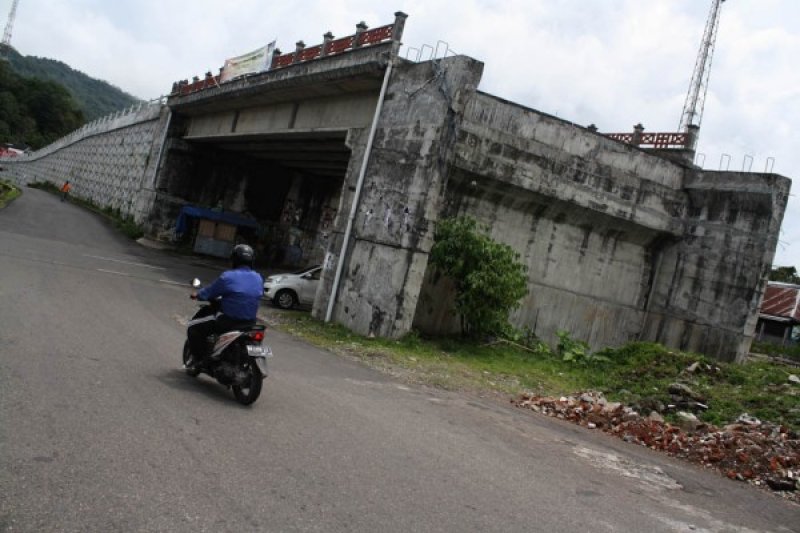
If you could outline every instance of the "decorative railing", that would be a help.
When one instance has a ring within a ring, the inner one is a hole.
[[[687,134],[683,133],[642,133],[638,138],[638,143],[635,133],[610,133],[604,135],[612,139],[629,144],[633,144],[640,146],[659,148],[685,148],[687,145]]]
[[[284,68],[297,64],[346,53],[362,48],[392,41],[400,42],[407,15],[401,12],[396,12],[394,23],[367,30],[366,24],[362,22],[356,25],[356,33],[336,40],[330,32],[325,34],[323,43],[306,48],[303,41],[297,42],[295,52],[283,53],[278,49],[274,49],[270,70]],[[184,80],[174,82],[170,96],[182,96],[220,85],[221,69],[220,74],[215,76],[211,72],[207,72],[204,78],[194,77],[191,82]]]
[[[643,124],[639,123],[633,127],[633,132],[629,133],[607,133],[603,135],[611,139],[628,144],[636,146],[648,147],[658,149],[679,149],[694,150],[694,146],[696,141],[696,131],[690,127],[688,132],[645,133]],[[588,127],[589,131],[597,132],[597,127],[593,124]]]

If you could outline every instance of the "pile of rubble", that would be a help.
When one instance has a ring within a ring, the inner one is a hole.
[[[786,427],[763,422],[745,414],[739,417],[736,423],[720,428],[702,422],[691,413],[679,410],[676,414],[679,421],[674,425],[666,422],[656,410],[644,417],[632,407],[606,400],[602,393],[592,391],[558,398],[525,394],[512,401],[518,407],[531,409],[549,416],[571,421],[591,429],[596,428],[619,437],[626,441],[638,444],[718,470],[729,478],[771,488],[782,493],[787,498],[800,501],[800,435]]]

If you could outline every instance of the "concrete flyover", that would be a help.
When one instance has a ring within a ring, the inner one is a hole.
[[[457,324],[451,312],[453,294],[446,282],[433,276],[427,262],[436,223],[443,216],[469,214],[488,226],[493,236],[518,250],[529,268],[529,295],[511,320],[551,342],[562,328],[598,348],[634,340],[654,341],[728,360],[741,359],[749,349],[791,182],[775,174],[705,171],[691,164],[692,150],[649,149],[616,140],[595,131],[501,99],[478,90],[484,64],[466,56],[455,56],[416,63],[398,57],[405,15],[399,12],[392,24],[371,30],[360,24],[355,35],[336,40],[328,33],[323,44],[308,48],[301,41],[291,54],[276,53],[271,70],[222,83],[214,76],[177,83],[162,109],[130,127],[96,131],[89,137],[76,134],[58,146],[5,166],[18,181],[47,180],[56,182],[71,175],[77,194],[102,180],[124,185],[123,196],[92,193],[95,202],[122,205],[157,238],[172,239],[178,211],[186,204],[215,206],[258,219],[259,231],[244,235],[271,264],[325,265],[312,312],[366,335],[399,337],[415,328],[427,332],[453,332]],[[125,162],[129,178],[91,171],[109,163],[103,153],[86,149],[91,139],[114,135],[114,147],[127,132],[140,138],[139,156]]]

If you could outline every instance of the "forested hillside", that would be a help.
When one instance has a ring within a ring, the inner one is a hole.
[[[68,91],[61,85],[52,81],[21,77],[15,73],[7,62],[0,60],[0,142],[28,145],[35,149],[41,148],[85,123],[84,115]]]
[[[120,89],[104,81],[93,78],[79,71],[73,69],[68,65],[59,61],[31,56],[23,56],[11,47],[3,47],[2,52],[7,59],[13,71],[19,76],[52,81],[63,85],[74,98],[87,121],[91,121],[95,119],[128,107],[139,101],[135,98]]]

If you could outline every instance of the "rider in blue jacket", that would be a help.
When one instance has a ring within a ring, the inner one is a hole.
[[[263,293],[263,280],[260,274],[252,270],[254,262],[254,251],[249,245],[241,244],[234,247],[231,256],[233,268],[224,272],[210,285],[192,294],[191,298],[203,301],[209,301],[220,298],[219,311],[215,313],[212,307],[189,322],[188,337],[192,354],[201,360],[208,355],[209,347],[207,340],[208,336],[249,326],[255,323],[260,300]]]

